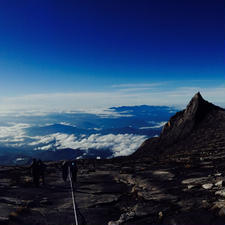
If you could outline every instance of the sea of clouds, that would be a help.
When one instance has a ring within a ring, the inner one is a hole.
[[[56,133],[50,135],[39,137],[35,137],[37,140],[28,144],[31,146],[39,146],[34,149],[39,150],[61,149],[65,149],[67,148],[84,150],[85,151],[91,149],[95,149],[100,150],[102,149],[107,150],[107,149],[113,152],[113,156],[122,156],[131,154],[146,140],[146,136],[142,135],[128,134],[116,134],[118,135],[112,134],[103,135],[97,134],[93,134],[89,136],[76,137],[75,135],[71,134]]]
[[[67,149],[67,148],[84,150],[86,152],[90,149],[105,150],[109,150],[112,152],[112,156],[123,156],[131,154],[145,141],[147,137],[143,135],[129,134],[110,134],[102,135],[98,134],[84,135],[75,136],[74,134],[59,133],[55,133],[47,135],[39,136],[29,136],[26,132],[26,128],[30,128],[32,125],[21,123],[16,124],[11,124],[8,126],[0,126],[0,145],[3,146],[17,148],[21,149],[25,148],[29,148],[31,150],[43,150],[41,151],[50,150],[54,150]]]

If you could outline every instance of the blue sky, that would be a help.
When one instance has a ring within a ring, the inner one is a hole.
[[[88,1],[31,0],[2,0],[0,10],[0,79],[1,83],[0,94],[0,106],[2,111],[20,111],[41,109],[46,111],[63,110],[72,110],[80,108],[108,107],[116,105],[155,104],[177,105],[186,104],[189,99],[199,89],[207,99],[224,106],[225,93],[224,60],[224,3],[220,0],[187,0],[161,0],[157,1],[149,0],[126,0]]]

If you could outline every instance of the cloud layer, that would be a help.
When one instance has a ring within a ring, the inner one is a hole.
[[[4,126],[0,127],[0,144],[4,146],[17,148],[20,147],[28,147],[34,150],[50,150],[65,149],[67,148],[84,150],[85,153],[90,149],[104,150],[108,150],[112,152],[113,156],[122,156],[132,154],[143,142],[147,137],[143,135],[127,134],[106,134],[108,135],[93,134],[89,136],[81,135],[78,137],[73,134],[57,133],[41,136],[28,136],[25,131],[25,129],[31,126],[28,124],[21,124],[13,124],[9,126]]]
[[[17,124],[12,124],[9,126],[1,126],[0,129],[0,144],[3,144],[10,147],[17,147],[21,146],[25,144],[25,139],[28,138],[24,129],[30,127],[30,125],[29,124],[19,123]]]
[[[36,137],[37,140],[29,144],[32,146],[40,146],[35,149],[38,150],[62,149],[68,148],[86,150],[92,149],[103,150],[109,150],[113,152],[113,156],[122,156],[131,154],[142,144],[145,139],[146,141],[146,136],[141,135],[127,134],[120,134],[116,135],[112,134],[103,135],[97,134],[93,134],[86,137],[78,138],[73,134],[71,135],[59,133],[55,133],[47,136]]]
[[[221,86],[203,88],[199,86],[186,87],[168,88],[166,82],[162,83],[144,84],[127,84],[115,85],[107,91],[101,92],[85,92],[63,93],[34,94],[22,96],[10,97],[2,97],[0,100],[0,106],[1,108],[0,115],[5,115],[9,113],[20,114],[25,114],[29,115],[34,114],[40,115],[52,112],[67,112],[80,110],[81,112],[86,111],[96,113],[97,111],[102,112],[107,108],[114,106],[133,105],[140,105],[144,104],[151,105],[186,105],[190,99],[196,92],[200,91],[205,98],[210,101],[223,107],[225,106],[225,85],[221,83]]]
[[[168,121],[163,121],[158,123],[157,124],[156,122],[154,126],[142,127],[138,128],[141,129],[143,130],[144,129],[149,129],[160,128],[164,126],[167,122]],[[153,123],[152,121],[151,123]]]

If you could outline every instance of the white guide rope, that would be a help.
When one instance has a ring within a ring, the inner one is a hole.
[[[74,193],[73,185],[70,171],[70,169],[68,166],[69,176],[70,184],[71,188],[72,198],[73,203],[74,215],[75,221],[75,225],[78,225],[78,222],[76,209],[76,205]]]

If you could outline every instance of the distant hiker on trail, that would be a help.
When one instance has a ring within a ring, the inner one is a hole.
[[[46,165],[41,161],[43,160],[38,160],[38,172],[39,178],[43,179],[42,180],[42,184],[45,185],[45,177]]]
[[[77,165],[75,160],[74,160],[72,161],[71,161],[69,166],[71,178],[73,184],[74,186],[77,182],[77,174],[78,170]]]
[[[68,175],[68,170],[69,162],[67,161],[63,161],[62,166],[62,177],[66,185],[66,183]]]
[[[32,176],[33,178],[33,182],[36,187],[40,186],[39,185],[39,176],[40,178],[39,173],[38,163],[36,159],[34,158],[30,167]]]
[[[75,185],[77,181],[77,174],[78,170],[77,165],[75,160],[71,161],[64,161],[62,164],[62,177],[66,185],[67,178],[70,173],[72,183],[74,184],[72,185]],[[70,177],[69,178],[70,180]]]

